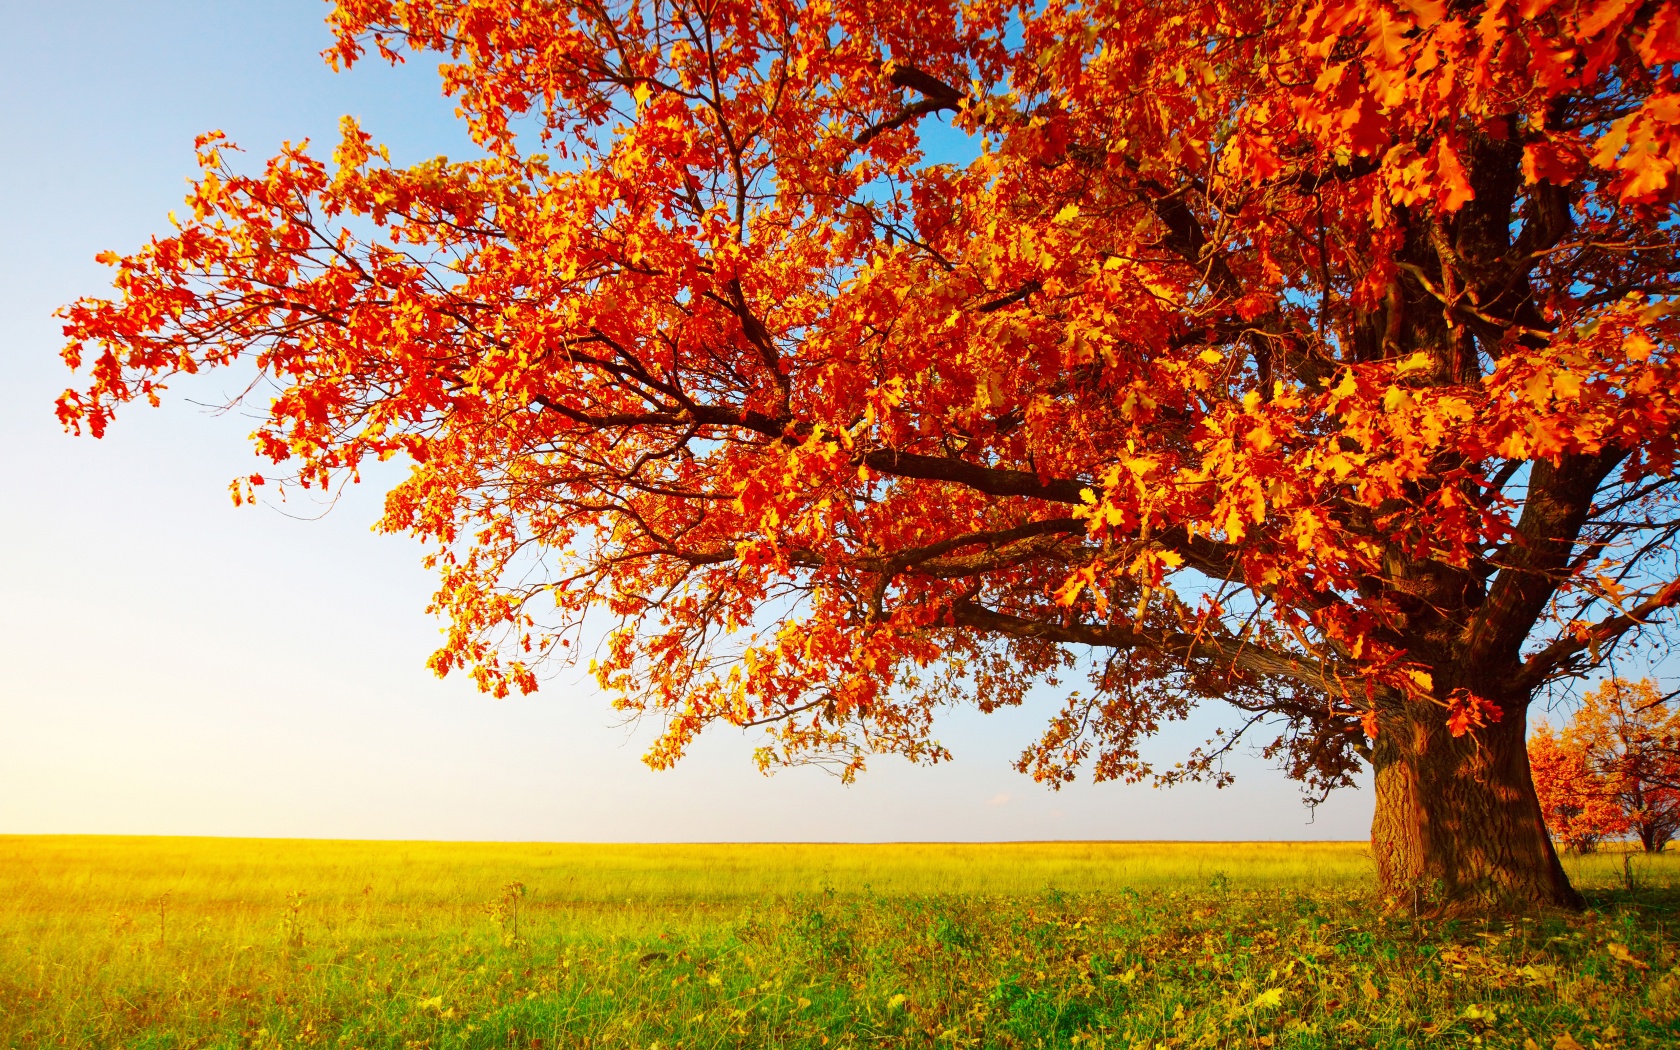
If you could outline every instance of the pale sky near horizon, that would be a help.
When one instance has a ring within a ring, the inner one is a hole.
[[[753,736],[714,732],[675,772],[653,773],[638,761],[650,734],[617,727],[607,701],[580,672],[559,676],[535,696],[497,701],[477,694],[463,677],[438,681],[423,667],[439,626],[422,612],[432,585],[414,541],[370,533],[381,493],[375,482],[352,490],[318,521],[309,506],[233,508],[225,486],[257,466],[244,439],[251,423],[194,406],[231,391],[232,376],[212,376],[154,410],[132,406],[103,441],[65,437],[52,416],[52,400],[68,383],[54,307],[109,287],[97,251],[134,249],[180,206],[196,133],[220,127],[258,163],[287,139],[311,138],[329,154],[340,114],[351,113],[402,162],[468,149],[427,61],[395,72],[375,62],[335,76],[317,56],[328,41],[319,0],[0,1],[0,347],[9,377],[0,397],[0,833],[112,833],[584,841],[1142,839],[1361,839],[1369,833],[1370,791],[1344,791],[1311,814],[1282,774],[1246,754],[1231,761],[1239,782],[1227,789],[1078,784],[1053,793],[1009,769],[1009,761],[1041,726],[1049,705],[993,716],[957,712],[938,729],[956,761],[930,769],[883,757],[851,788],[812,768],[763,777],[750,764]],[[1154,751],[1169,762],[1213,727],[1200,721],[1169,734]]]

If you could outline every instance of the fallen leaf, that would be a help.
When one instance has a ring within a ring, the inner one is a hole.
[[[1613,942],[1608,945],[1608,952],[1612,958],[1619,962],[1633,966],[1638,969],[1643,970],[1649,969],[1649,965],[1632,954],[1632,952],[1622,944]]]

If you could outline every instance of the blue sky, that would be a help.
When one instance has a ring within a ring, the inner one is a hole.
[[[52,400],[68,383],[53,308],[107,286],[96,252],[134,249],[181,203],[196,133],[220,127],[258,162],[285,141],[311,137],[330,151],[340,114],[351,113],[402,162],[470,151],[428,63],[334,75],[317,56],[328,40],[318,0],[139,0],[128,2],[0,0],[0,355],[8,366],[0,402],[0,758],[0,833],[71,832],[595,841],[1365,838],[1369,828],[1370,791],[1346,791],[1310,815],[1282,775],[1247,756],[1233,761],[1239,783],[1227,790],[1079,784],[1054,794],[1008,768],[1049,711],[1044,707],[988,717],[959,712],[938,732],[957,760],[932,770],[882,758],[851,788],[812,768],[761,777],[750,764],[751,736],[713,733],[677,771],[655,774],[638,761],[650,734],[616,726],[607,700],[580,674],[558,677],[533,697],[497,701],[477,694],[463,678],[438,681],[423,667],[440,625],[422,613],[432,585],[412,541],[372,535],[380,478],[349,492],[326,515],[309,506],[233,508],[225,486],[256,467],[244,439],[251,421],[198,408],[230,392],[231,377],[209,376],[155,409],[124,412],[105,441],[65,437],[51,414]],[[1209,734],[1211,724],[1182,728],[1158,748],[1165,759]]]

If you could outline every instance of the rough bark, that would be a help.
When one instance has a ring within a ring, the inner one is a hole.
[[[1546,828],[1531,777],[1526,748],[1525,703],[1510,703],[1501,721],[1471,734],[1452,737],[1439,708],[1427,704],[1388,721],[1373,748],[1376,802],[1371,841],[1383,892],[1402,908],[1437,914],[1490,910],[1522,912],[1552,908],[1579,909],[1584,903],[1562,868]]]

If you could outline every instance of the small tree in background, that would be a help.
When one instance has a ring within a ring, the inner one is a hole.
[[[1634,682],[1610,677],[1589,695],[1570,725],[1590,769],[1612,789],[1618,805],[1647,852],[1658,852],[1680,829],[1680,709],[1649,678]]]
[[[1534,782],[1546,823],[1555,840],[1578,854],[1592,853],[1604,838],[1622,835],[1630,825],[1619,800],[1609,784],[1589,764],[1585,750],[1567,729],[1560,734],[1542,719],[1537,724],[1528,745],[1529,758]]]
[[[1680,708],[1649,679],[1631,682],[1612,676],[1593,690],[1560,733],[1541,720],[1528,744],[1530,765],[1546,822],[1555,839],[1580,853],[1591,852],[1603,838],[1634,832],[1647,852],[1659,852],[1680,829]]]

